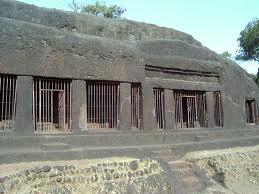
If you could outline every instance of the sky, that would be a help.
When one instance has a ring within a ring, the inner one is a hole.
[[[246,24],[255,18],[259,18],[259,0],[158,0],[107,0],[103,0],[108,5],[116,4],[127,9],[127,11],[123,16],[128,19],[138,21],[155,24],[159,26],[172,28],[189,34],[199,41],[205,46],[214,51],[220,54],[224,51],[229,51],[234,56],[238,48],[238,44],[237,40],[241,31],[245,28]],[[23,2],[43,7],[60,9],[65,10],[70,10],[68,4],[73,0],[18,0]],[[259,63],[251,61],[245,62],[236,61],[238,64],[249,72],[249,73],[256,74],[259,67]],[[88,2],[92,2],[95,0],[74,0],[79,3]]]

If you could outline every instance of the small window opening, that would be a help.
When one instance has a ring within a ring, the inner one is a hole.
[[[256,123],[256,108],[255,108],[256,106],[255,99],[247,99],[245,103],[246,117],[246,122],[252,124]]]
[[[154,88],[153,90],[155,106],[155,112],[156,124],[158,129],[164,129],[165,125],[164,114],[164,90],[160,88]]]
[[[139,128],[140,109],[140,84],[132,83],[131,86],[131,127],[134,128]]]
[[[214,120],[215,126],[219,127],[223,127],[223,110],[221,96],[220,92],[214,92]]]

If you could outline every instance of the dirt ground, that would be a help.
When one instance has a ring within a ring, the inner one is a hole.
[[[214,184],[202,192],[199,193],[206,194],[259,194],[259,145],[252,147],[240,147],[220,150],[202,151],[189,153],[183,158],[189,162],[194,163],[207,172],[207,175],[211,177]]]

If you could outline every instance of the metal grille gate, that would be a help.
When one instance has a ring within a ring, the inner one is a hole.
[[[87,128],[91,130],[96,129],[114,129],[118,128],[119,112],[119,91],[120,93],[119,87],[119,83],[113,82],[87,82],[86,84],[87,100]]]
[[[140,84],[134,84],[136,83],[132,84],[131,85],[131,127],[134,128],[139,128],[139,123],[140,107]]]
[[[13,130],[15,125],[16,102],[16,76],[6,75],[0,75],[0,130],[4,130],[2,131],[9,130]]]
[[[222,127],[223,127],[223,109],[222,105],[221,96],[220,92],[214,92],[214,120],[215,126]]]
[[[164,112],[164,90],[160,88],[154,88],[153,90],[154,98],[155,108],[155,112],[156,124],[158,129],[163,129],[165,127]]]
[[[192,128],[203,127],[207,127],[207,116],[206,99],[205,92],[193,91],[174,91],[175,108],[175,112],[176,128]]]
[[[247,123],[251,123],[252,124],[256,122],[256,106],[255,99],[246,99],[245,105],[246,117],[246,121]]]
[[[33,105],[34,125],[35,131],[40,132],[44,131],[45,132],[49,132],[62,131],[62,132],[71,130],[71,80],[47,79],[43,79],[37,78],[34,79],[33,94]]]

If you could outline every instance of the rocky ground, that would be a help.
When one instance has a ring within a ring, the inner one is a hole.
[[[4,164],[0,165],[0,194],[31,194],[54,194],[113,193],[120,193],[175,194],[259,194],[259,146],[235,148],[220,150],[202,151],[189,153],[179,160],[167,162],[145,158],[141,159],[125,157],[84,160],[66,161],[52,161],[10,164]]]
[[[142,159],[128,158],[110,158],[94,160],[61,161],[49,162],[42,162],[22,163],[3,165],[0,166],[0,193],[13,194],[27,194],[31,193],[36,194],[62,194],[107,193],[172,193],[172,188],[163,175],[163,171],[158,162],[150,159]]]
[[[211,177],[212,185],[200,193],[223,194],[259,194],[259,146],[255,146],[253,147],[249,147],[235,148],[220,150],[204,151],[189,153],[183,158],[187,161],[195,164],[206,171],[208,176]]]

